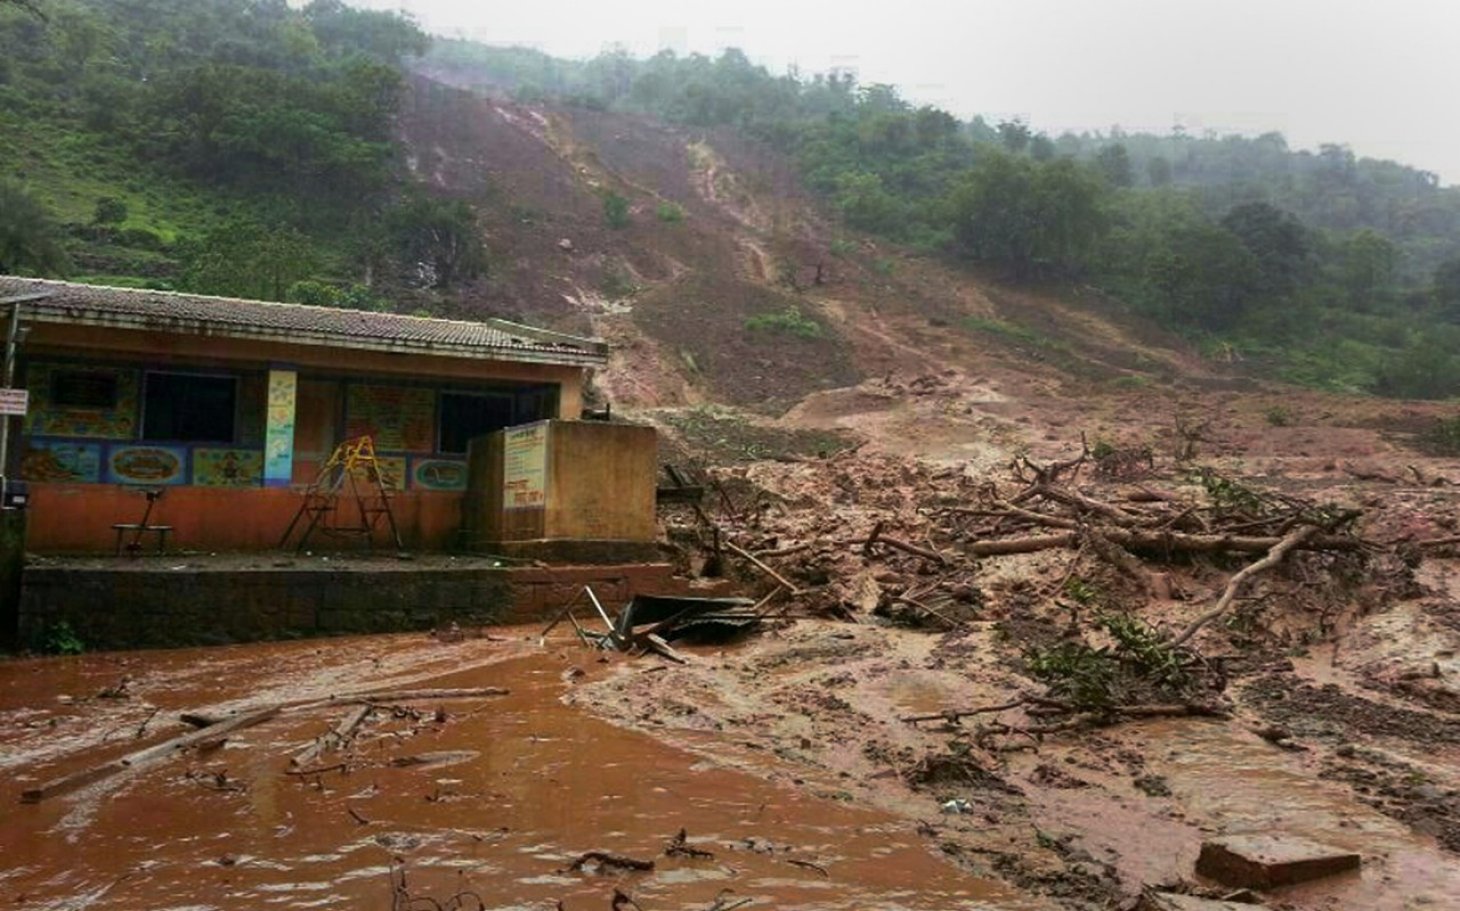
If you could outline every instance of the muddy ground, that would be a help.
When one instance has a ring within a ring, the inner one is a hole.
[[[628,118],[478,97],[414,79],[401,123],[418,177],[478,203],[493,269],[441,314],[504,316],[607,338],[615,353],[592,390],[619,414],[660,427],[665,455],[713,480],[707,517],[805,594],[771,600],[772,619],[740,642],[681,646],[689,663],[596,652],[567,637],[539,644],[533,628],[478,638],[388,637],[0,661],[0,899],[19,908],[417,908],[482,907],[604,909],[620,890],[646,911],[732,907],[820,909],[1127,908],[1146,885],[1213,890],[1191,872],[1203,837],[1248,830],[1305,836],[1362,854],[1361,872],[1259,896],[1270,906],[1303,910],[1460,908],[1460,585],[1454,548],[1419,545],[1457,533],[1460,462],[1431,454],[1425,438],[1454,408],[1297,390],[1252,379],[1236,351],[1220,363],[1078,289],[1011,288],[943,262],[894,250],[829,224],[796,188],[792,169],[744,140]],[[1202,469],[1264,494],[1300,499],[1324,515],[1357,510],[1355,552],[1300,554],[1260,577],[1190,643],[1188,701],[1203,706],[1203,717],[1099,716],[1049,734],[1038,702],[946,722],[902,719],[1048,696],[1049,679],[1033,676],[1030,649],[1107,645],[1099,619],[1118,615],[1166,638],[1205,611],[1253,554],[1141,554],[1134,569],[1081,546],[990,558],[971,555],[990,531],[957,511],[1016,496],[1015,458],[1046,465],[1082,450],[1127,454],[1126,472],[1078,474],[1070,490],[1129,512],[1162,495],[1175,523],[1211,507]],[[349,716],[343,705],[296,706],[260,724],[31,805],[22,792],[187,732],[179,717],[378,688],[502,686],[508,695],[382,703],[337,750],[301,767],[290,760]],[[686,573],[720,570],[757,598],[777,585],[744,561],[720,553],[701,519],[680,509],[664,513],[663,549]],[[612,230],[601,217],[604,191],[630,199],[631,225]],[[651,871],[573,860],[595,849],[655,863]],[[939,558],[862,546],[876,527]],[[762,331],[754,318],[792,312],[798,331]],[[661,202],[680,207],[682,221],[657,217]],[[681,828],[694,851],[670,852]]]
[[[1196,461],[1254,485],[1363,510],[1356,532],[1374,546],[1357,564],[1309,553],[1261,578],[1226,619],[1193,639],[1198,654],[1221,669],[1202,692],[1222,717],[1111,718],[1051,734],[1018,734],[1042,722],[1027,704],[953,721],[904,718],[1003,704],[1047,687],[1029,671],[1028,648],[1091,637],[1098,612],[1123,611],[1158,629],[1178,629],[1207,608],[1246,556],[1164,560],[1143,554],[1146,589],[1087,552],[1068,549],[964,561],[941,513],[988,485],[1009,489],[1011,446],[1042,460],[1072,454],[1069,438],[1007,418],[989,390],[928,375],[886,379],[844,392],[837,418],[813,419],[803,409],[801,430],[861,440],[848,451],[809,452],[801,436],[769,457],[719,460],[711,475],[726,492],[707,511],[749,549],[802,551],[764,559],[808,593],[776,600],[771,621],[740,641],[680,646],[689,663],[590,650],[562,629],[542,643],[535,628],[436,637],[406,636],[9,661],[0,665],[1,891],[21,908],[386,907],[406,893],[443,902],[472,891],[490,908],[603,908],[619,889],[646,910],[724,906],[799,908],[1128,908],[1146,885],[1221,891],[1192,872],[1203,838],[1252,830],[1306,837],[1362,854],[1361,872],[1261,895],[1269,907],[1308,909],[1452,908],[1460,891],[1460,608],[1454,552],[1439,546],[1398,562],[1403,546],[1454,530],[1457,465],[1424,453],[1362,402],[1286,400],[1307,419],[1295,427],[1271,427],[1260,400],[1217,405]],[[412,701],[377,709],[346,748],[300,770],[289,758],[341,720],[342,706],[290,710],[205,752],[192,750],[34,805],[17,803],[21,791],[183,732],[179,711],[211,712],[369,689],[504,686],[509,696]],[[1139,401],[1093,407],[1080,424],[1153,440],[1153,457],[1136,479],[1087,476],[1074,487],[1109,502],[1140,487],[1200,499],[1192,471],[1161,452],[1160,418],[1138,425]],[[703,528],[684,512],[665,513],[665,547],[704,569]],[[857,545],[874,524],[949,555],[949,564]],[[887,611],[887,593],[918,589],[952,624]],[[593,849],[655,862],[650,872],[571,862]],[[744,592],[759,596],[774,588],[761,571],[721,556]],[[773,447],[780,424],[740,415],[756,446]],[[679,829],[704,856],[665,855]],[[716,425],[716,441],[737,451],[734,426]],[[901,449],[917,445],[944,457],[912,460]],[[933,426],[918,416],[930,413],[959,416]]]

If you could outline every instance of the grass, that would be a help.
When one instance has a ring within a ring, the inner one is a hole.
[[[1064,347],[1059,342],[1033,330],[1007,321],[991,318],[968,316],[963,321],[965,327],[973,331],[992,336],[1012,342],[1040,348],[1053,349]]]
[[[807,317],[794,305],[790,305],[785,310],[761,314],[745,319],[745,329],[755,332],[768,332],[808,339],[815,339],[823,336],[824,330],[821,324]]]
[[[104,282],[111,285],[143,286],[165,281],[179,269],[173,252],[179,241],[200,236],[237,218],[254,218],[269,224],[295,203],[275,196],[210,185],[147,163],[125,142],[59,116],[26,117],[0,107],[0,161],[5,161],[8,173],[42,201],[67,233],[65,247],[77,265],[76,280]],[[98,200],[110,197],[126,206],[126,219],[109,227],[110,237],[90,231]],[[321,259],[328,264],[339,259],[346,239],[341,232],[317,232],[310,238]]]

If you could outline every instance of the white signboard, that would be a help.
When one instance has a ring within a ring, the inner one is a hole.
[[[0,415],[9,416],[23,416],[27,413],[28,401],[28,390],[22,389],[0,388]]]
[[[541,422],[506,430],[504,444],[504,509],[540,509],[545,507],[548,423]]]

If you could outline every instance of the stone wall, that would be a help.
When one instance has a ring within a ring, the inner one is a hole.
[[[553,615],[586,584],[612,612],[638,592],[665,593],[678,589],[666,564],[545,568],[351,568],[337,571],[324,569],[174,569],[117,564],[112,566],[31,566],[25,570],[19,621],[21,642],[37,642],[62,621],[91,649],[199,645],[323,635],[424,630],[456,622],[464,626],[533,622]],[[576,613],[585,620],[593,614],[586,601]]]

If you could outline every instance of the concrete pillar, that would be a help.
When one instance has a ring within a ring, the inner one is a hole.
[[[264,461],[264,485],[270,487],[287,487],[292,481],[295,422],[298,380],[296,370],[272,366],[269,371]]]
[[[22,577],[25,559],[26,535],[26,511],[18,509],[0,509],[0,647],[14,648],[18,646],[19,614]]]

